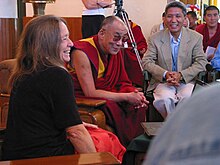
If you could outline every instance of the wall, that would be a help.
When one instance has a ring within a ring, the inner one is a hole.
[[[18,28],[17,26],[19,22],[17,17],[17,0],[0,0],[0,61],[11,58],[13,58],[15,54],[15,51],[17,43],[18,32]]]
[[[17,18],[17,0],[0,0],[0,18]]]
[[[125,10],[129,15],[130,19],[131,19],[142,27],[142,30],[146,38],[147,37],[148,37],[151,29],[154,24],[157,24],[161,22],[161,15],[164,9],[167,2],[168,1],[162,0],[123,0],[124,4],[123,3],[123,7]],[[83,5],[81,1],[82,0],[55,0],[57,1],[53,4],[49,4],[47,5],[45,10],[45,14],[54,14],[59,16],[70,17],[80,17]],[[33,15],[32,6],[31,4],[26,4],[27,10],[27,16],[31,16]],[[114,8],[113,6],[113,8],[107,11],[107,15],[109,15],[113,14]]]

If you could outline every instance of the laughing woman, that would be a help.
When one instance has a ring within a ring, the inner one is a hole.
[[[93,140],[80,118],[77,108],[74,95],[72,79],[64,67],[64,63],[70,61],[69,52],[73,44],[69,37],[69,32],[65,21],[57,16],[47,15],[34,18],[29,22],[23,31],[19,42],[19,46],[17,52],[17,65],[15,71],[12,75],[10,81],[10,86],[12,86],[9,106],[9,110],[6,134],[3,146],[3,159],[8,160],[29,158],[71,154],[76,153],[88,153],[100,151],[98,148],[96,148]],[[125,150],[122,146],[120,152],[114,155],[120,155],[120,160]],[[117,140],[113,142],[117,145],[120,144]],[[108,151],[105,147],[102,151]]]

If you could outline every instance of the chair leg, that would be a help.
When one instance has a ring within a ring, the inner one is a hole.
[[[164,119],[161,115],[156,109],[153,105],[153,103],[151,103],[148,105],[147,116],[147,122],[163,122],[164,120]]]

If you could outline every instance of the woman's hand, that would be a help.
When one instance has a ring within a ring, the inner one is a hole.
[[[96,125],[84,122],[83,121],[83,125],[86,127],[94,128],[98,128],[98,126]]]

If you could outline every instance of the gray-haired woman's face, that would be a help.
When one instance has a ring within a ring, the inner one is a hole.
[[[69,62],[70,60],[70,50],[73,45],[73,43],[70,39],[69,36],[69,32],[67,27],[62,21],[60,24],[61,41],[60,48],[60,56],[61,60],[63,60],[65,62]]]

